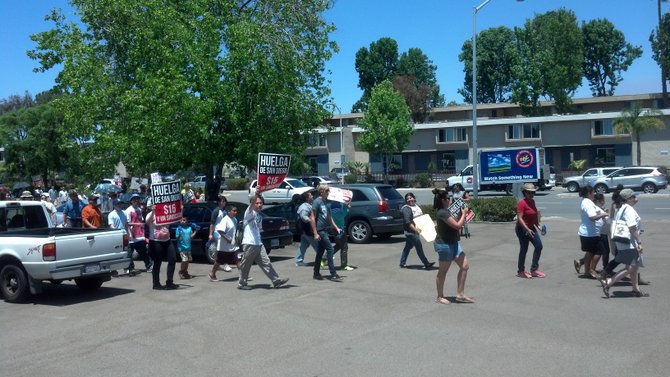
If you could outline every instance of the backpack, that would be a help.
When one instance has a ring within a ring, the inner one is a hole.
[[[239,221],[236,227],[235,233],[234,236],[234,241],[235,245],[241,246],[242,244],[243,239],[244,235],[245,221]]]

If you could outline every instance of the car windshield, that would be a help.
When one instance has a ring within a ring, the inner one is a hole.
[[[297,179],[286,179],[285,181],[295,188],[296,187],[310,187],[302,181]]]

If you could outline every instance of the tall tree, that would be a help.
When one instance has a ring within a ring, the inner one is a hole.
[[[353,105],[352,112],[360,112],[364,111],[370,98],[373,88],[385,80],[392,79],[396,72],[398,61],[398,46],[396,40],[386,37],[370,43],[369,49],[362,46],[357,52],[355,59],[355,68],[359,76],[359,80],[358,87],[363,90],[363,96]]]
[[[477,37],[477,102],[482,103],[510,102],[511,97],[513,78],[513,67],[519,64],[519,55],[515,41],[516,37],[513,30],[502,26],[481,31]],[[466,103],[472,103],[472,40],[467,40],[462,47],[459,59],[464,65],[464,87],[457,90]]]
[[[583,75],[582,65],[584,60],[583,43],[583,37],[574,12],[563,8],[558,10],[536,15],[534,19],[526,21],[523,31],[517,33],[521,54],[520,66],[515,69],[515,76],[518,80],[515,84],[513,99],[524,107],[537,110],[539,95],[546,96],[553,100],[558,112],[566,113],[571,111],[571,98],[576,90],[580,86]],[[539,88],[536,82],[540,82]]]
[[[394,90],[390,81],[386,80],[373,88],[368,108],[363,117],[357,125],[365,130],[357,140],[358,147],[372,154],[380,155],[382,157],[384,182],[388,182],[388,156],[394,153],[402,151],[409,142],[410,137],[415,131],[410,116],[410,112],[403,96],[398,92]]]
[[[436,72],[437,68],[424,52],[418,48],[411,48],[406,52],[402,53],[399,58],[395,76],[408,76],[412,77],[417,89],[422,88],[428,91],[428,96],[424,99],[430,108],[444,106],[445,101],[443,96],[440,93],[440,89],[437,83]]]
[[[667,74],[670,70],[670,14],[668,13],[661,15],[661,0],[658,0],[658,20],[659,24],[656,30],[652,32],[649,38],[653,53],[653,57],[661,69],[661,77],[663,102],[662,107],[668,107]],[[668,0],[663,0],[664,2]]]
[[[82,139],[96,141],[83,151],[98,163],[89,173],[96,174],[103,168],[109,168],[120,160],[135,174],[144,174],[154,171],[173,171],[194,166],[207,171],[209,192],[217,192],[218,184],[212,180],[212,166],[234,161],[247,166],[254,166],[259,151],[301,154],[305,147],[302,135],[321,125],[328,113],[324,108],[329,93],[324,76],[325,63],[338,48],[328,37],[334,27],[323,20],[322,13],[333,5],[331,0],[196,0],[185,2],[165,0],[114,0],[101,3],[94,0],[73,0],[85,30],[55,11],[48,18],[55,22],[55,29],[32,36],[38,47],[29,54],[40,61],[42,71],[63,63],[56,82],[66,95],[56,101],[65,114],[65,124],[70,132]]]
[[[582,23],[582,30],[584,38],[584,75],[588,81],[593,96],[613,96],[615,89],[622,80],[621,72],[626,71],[633,61],[642,55],[641,47],[632,45],[626,42],[623,32],[617,30],[611,22],[606,19],[597,19]]]
[[[652,109],[643,109],[641,103],[637,102],[631,108],[627,108],[622,111],[621,116],[614,121],[615,130],[619,133],[623,133],[630,134],[636,143],[637,150],[636,157],[638,166],[641,165],[641,135],[646,132],[653,130],[658,130],[666,128],[660,111]]]

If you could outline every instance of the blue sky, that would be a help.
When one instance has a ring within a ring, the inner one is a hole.
[[[336,25],[337,29],[330,37],[340,45],[340,52],[327,64],[334,101],[343,113],[348,113],[353,103],[360,98],[362,92],[357,86],[359,79],[354,67],[356,51],[383,37],[390,37],[398,42],[400,54],[414,47],[421,49],[437,67],[437,80],[446,101],[463,102],[457,91],[463,84],[463,67],[458,58],[463,42],[473,36],[473,7],[485,0],[336,0],[334,8],[326,13],[325,18]],[[616,95],[661,92],[660,70],[653,59],[648,39],[650,33],[657,23],[657,0],[526,0],[522,2],[515,0],[493,0],[477,13],[477,31],[502,25],[510,27],[521,26],[535,15],[563,7],[574,11],[579,21],[606,18],[624,33],[628,42],[643,48],[643,54],[623,75],[624,80],[617,88]],[[35,47],[28,35],[50,29],[52,24],[44,22],[44,17],[51,8],[62,8],[70,19],[73,13],[66,0],[32,0],[5,3],[0,16],[0,50],[2,54],[0,61],[0,99],[27,91],[33,96],[53,86],[56,72],[32,73],[37,63],[26,56],[26,51]],[[585,82],[576,94],[578,98],[592,96]],[[662,4],[663,12],[670,12],[670,4]]]

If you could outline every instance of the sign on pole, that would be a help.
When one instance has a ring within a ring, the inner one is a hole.
[[[182,206],[181,183],[178,181],[171,181],[173,182],[152,183],[151,188],[152,202],[154,206],[154,216],[156,225],[167,225],[179,221],[182,216]]]
[[[480,160],[480,184],[493,183],[507,183],[537,181],[539,179],[540,167],[537,148],[521,148],[519,149],[510,149],[486,151],[481,151],[479,156]]]
[[[258,153],[258,172],[256,193],[259,193],[273,189],[280,186],[289,171],[291,155],[274,154],[268,153]]]

